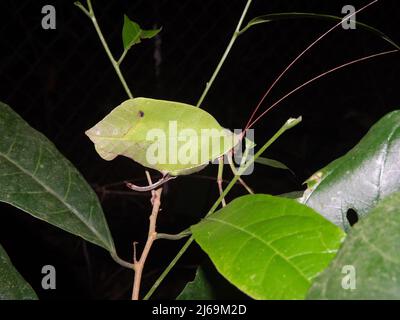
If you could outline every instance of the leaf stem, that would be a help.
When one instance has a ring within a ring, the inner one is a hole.
[[[244,19],[251,4],[252,0],[247,0],[247,2],[243,11],[240,18],[236,28],[232,36],[228,45],[211,77],[208,82],[207,82],[204,90],[201,96],[196,105],[198,108],[201,105],[211,87],[227,57],[231,49],[237,38],[240,34],[240,29]]]
[[[73,3],[79,8],[89,17],[93,24],[101,42],[119,78],[119,79],[123,86],[129,98],[133,99],[133,96],[120,69],[119,64],[116,60],[112,54],[110,49],[106,41],[98,23],[91,3],[91,0],[87,0],[88,11],[80,2]],[[118,60],[122,61],[124,55]]]
[[[186,237],[191,235],[191,231],[189,227],[188,229],[184,230],[181,232],[177,234],[171,234],[161,233],[157,233],[157,239],[175,240],[179,240]]]
[[[135,268],[134,264],[128,262],[122,259],[118,256],[116,252],[110,252],[110,254],[114,261],[118,263],[120,265],[126,268],[130,269],[135,270]]]
[[[239,179],[239,178],[259,156],[261,156],[270,145],[280,137],[283,133],[296,125],[301,122],[301,117],[294,119],[292,118],[286,121],[286,123],[261,147],[257,153],[238,169],[237,174],[233,178],[228,185],[224,190],[208,212],[205,217],[207,217],[214,213],[224,198],[230,191]],[[168,266],[159,277],[150,289],[143,299],[148,300],[171,270],[193,241],[194,239],[192,235],[187,241]]]
[[[91,15],[87,9],[83,6],[81,2],[77,1],[75,2],[74,3],[75,7],[76,6],[84,12],[86,16],[87,15],[90,19],[92,18]]]
[[[129,50],[124,49],[124,50],[117,62],[118,65],[120,65],[125,57],[128,51]]]

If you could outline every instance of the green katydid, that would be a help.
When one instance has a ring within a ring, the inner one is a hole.
[[[142,98],[128,99],[118,106],[101,121],[90,129],[86,133],[95,144],[96,150],[103,159],[112,160],[118,155],[122,155],[132,159],[146,167],[160,171],[164,176],[168,174],[174,176],[190,174],[201,170],[210,160],[215,159],[224,154],[235,146],[239,141],[239,136],[221,127],[215,118],[203,110],[187,104],[170,101]],[[210,148],[210,159],[201,159],[200,153],[197,154],[197,148],[207,148],[206,136],[214,131],[211,139],[223,139],[220,148]],[[149,146],[154,146],[154,151],[158,151],[163,147],[167,147],[165,155],[156,154],[161,161],[153,162],[146,157]],[[172,151],[178,152],[187,145],[188,150],[193,152],[186,161],[181,161]],[[198,144],[196,150],[190,149],[194,144]],[[165,139],[161,136],[165,133]],[[162,142],[166,145],[161,146]]]
[[[86,133],[94,143],[96,150],[103,159],[112,161],[117,155],[122,155],[132,159],[146,167],[158,170],[164,176],[159,181],[147,187],[139,187],[132,184],[127,185],[133,189],[140,191],[148,191],[177,176],[194,173],[202,169],[211,161],[221,157],[237,146],[241,139],[241,134],[236,134],[220,126],[216,119],[204,110],[187,104],[170,101],[141,98],[134,98],[126,101],[114,109],[105,118],[90,129]]]

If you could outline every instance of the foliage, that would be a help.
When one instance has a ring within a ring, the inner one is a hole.
[[[124,15],[124,22],[122,32],[122,37],[124,50],[128,50],[134,45],[140,43],[144,39],[150,39],[157,35],[161,30],[161,29],[142,30],[139,25],[135,22],[129,19],[127,15]]]
[[[191,227],[195,239],[209,256],[220,273],[236,286],[251,297],[258,299],[299,299],[304,298],[314,277],[323,270],[334,256],[344,237],[344,233],[339,229],[310,208],[300,204],[294,200],[266,195],[256,194],[237,198],[222,209],[207,217],[200,223]]]
[[[349,234],[340,251],[330,265],[314,282],[308,294],[308,299],[400,299],[400,252],[399,248],[400,234],[400,193],[397,192],[378,203],[376,207],[371,210],[368,216],[355,225]],[[355,282],[353,287],[351,281]]]
[[[32,128],[7,105],[0,102],[0,201],[6,202],[40,219],[81,237],[106,249],[111,252],[115,251],[114,244],[100,204],[96,195],[81,175],[75,168],[55,147],[46,137]]]
[[[35,293],[31,287],[23,278],[17,271],[12,264],[7,254],[2,246],[0,244],[0,300],[34,300],[38,298]]]
[[[324,215],[325,217],[346,230],[351,228],[346,216],[349,209],[355,210],[360,218],[364,217],[377,203],[390,194],[400,190],[400,163],[399,159],[400,149],[400,110],[389,113],[377,122],[356,146],[345,155],[334,161],[324,168],[320,170],[307,180],[308,187],[300,201]]]

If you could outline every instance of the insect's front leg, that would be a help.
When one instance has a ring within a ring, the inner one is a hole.
[[[132,183],[126,182],[126,186],[134,191],[143,192],[151,191],[159,187],[168,181],[177,177],[175,176],[171,176],[167,174],[167,175],[164,176],[159,180],[158,181],[147,186],[138,186]]]

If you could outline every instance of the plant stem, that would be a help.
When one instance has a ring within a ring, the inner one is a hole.
[[[140,287],[143,269],[148,255],[154,242],[157,238],[156,226],[157,218],[159,212],[161,201],[162,187],[154,191],[152,200],[153,204],[152,212],[149,219],[150,221],[149,225],[148,236],[145,246],[141,255],[139,261],[134,261],[135,271],[134,281],[132,293],[132,300],[139,300]]]
[[[104,37],[96,18],[91,2],[91,0],[87,0],[88,10],[80,3],[75,1],[75,5],[79,8],[89,17],[93,24],[101,42],[119,78],[129,98],[133,99],[133,96],[120,69],[119,64],[116,60],[112,54],[110,49]]]
[[[129,50],[124,49],[124,50],[120,58],[118,59],[117,64],[120,65],[125,57],[128,51]]]
[[[157,233],[157,239],[175,240],[179,240],[183,238],[187,237],[191,235],[191,232],[189,228],[188,228],[177,234],[171,234],[161,233]]]
[[[134,270],[135,269],[135,265],[126,261],[125,261],[118,256],[116,252],[111,252],[110,254],[114,261],[116,262],[123,267]]]
[[[244,19],[251,4],[252,0],[247,0],[247,2],[238,23],[236,28],[225,51],[222,56],[219,62],[210,79],[206,84],[205,88],[201,96],[196,105],[198,108],[201,105],[218,74],[228,55],[231,49],[237,38],[240,34],[240,29]]]
[[[285,124],[261,147],[259,151],[242,166],[239,169],[237,173],[233,178],[225,189],[216,201],[208,212],[205,217],[207,217],[214,213],[224,198],[230,191],[234,185],[235,185],[239,178],[260,155],[275,141],[287,130],[293,127],[302,121],[300,117],[296,119],[291,119],[287,120]],[[193,241],[194,239],[192,235],[187,241],[168,266],[159,277],[148,292],[143,299],[148,300],[180,258],[182,256]]]
[[[186,251],[193,241],[194,239],[192,235],[185,243],[183,246],[171,262],[155,282],[143,299],[144,300],[148,300],[159,286],[164,279],[175,265],[177,262]]]

